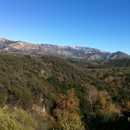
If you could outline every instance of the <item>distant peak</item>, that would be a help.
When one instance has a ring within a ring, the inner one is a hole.
[[[118,51],[115,53],[123,53],[125,52]]]
[[[3,41],[8,40],[4,38],[0,38],[0,41]]]
[[[13,41],[5,38],[0,38],[0,41],[4,41],[2,42],[9,41]]]

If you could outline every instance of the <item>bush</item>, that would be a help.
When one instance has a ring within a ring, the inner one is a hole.
[[[20,109],[16,109],[15,111],[11,112],[4,112],[1,108],[0,111],[0,130],[35,130],[37,126],[36,122],[34,120],[31,115]]]

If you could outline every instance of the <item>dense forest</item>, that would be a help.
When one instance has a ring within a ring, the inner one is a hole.
[[[76,61],[47,56],[41,56],[19,55],[7,54],[1,53],[0,56],[0,130],[129,130],[130,128],[130,63],[130,59],[125,59],[113,61],[95,62]]]

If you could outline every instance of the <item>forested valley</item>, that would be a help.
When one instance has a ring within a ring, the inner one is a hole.
[[[92,62],[70,60],[49,56],[41,56],[21,55],[0,53],[0,130],[130,130],[130,59],[125,59],[112,61]]]

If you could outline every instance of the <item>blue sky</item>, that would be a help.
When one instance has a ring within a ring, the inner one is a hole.
[[[130,54],[130,12],[130,0],[0,0],[0,38],[6,38],[12,40],[20,40],[32,43],[42,43],[59,45],[64,46],[68,45],[71,46],[82,46],[95,48],[111,52],[122,51],[126,53]]]

